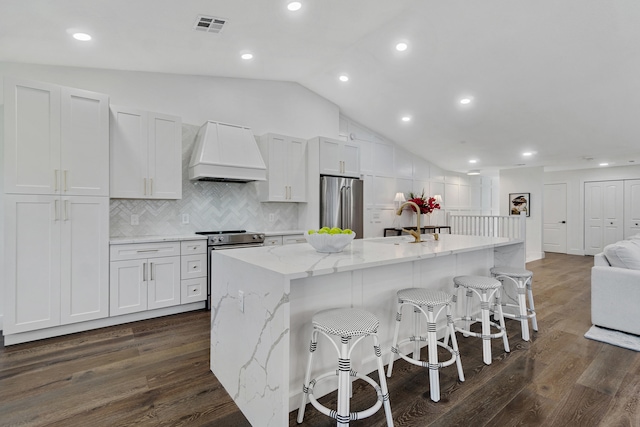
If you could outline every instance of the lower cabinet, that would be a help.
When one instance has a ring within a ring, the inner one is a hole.
[[[306,240],[303,234],[296,234],[292,235],[277,235],[265,237],[264,246],[275,246],[291,244],[300,243],[305,243]]]
[[[187,304],[192,302],[205,301],[207,298],[207,240],[200,240],[196,241],[181,241],[181,304]]]
[[[110,315],[113,316],[166,307],[177,305],[181,304],[180,242],[133,244],[111,246],[110,287]]]

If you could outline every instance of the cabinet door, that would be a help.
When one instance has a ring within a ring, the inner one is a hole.
[[[94,197],[77,196],[62,198],[61,205],[62,233],[61,246],[61,323],[66,324],[108,317],[109,313],[109,230],[109,201],[107,197]]]
[[[113,316],[143,311],[147,309],[147,270],[148,260],[144,259],[139,259],[135,260],[118,261],[110,263],[110,315]]]
[[[286,169],[288,173],[287,180],[289,187],[289,201],[294,202],[306,202],[306,179],[307,171],[306,166],[307,162],[306,153],[306,141],[292,138],[288,143],[288,147],[286,159],[287,161]]]
[[[71,195],[109,196],[109,121],[108,96],[102,94],[71,88],[62,88],[61,103],[61,184],[62,194]]]
[[[115,198],[146,198],[149,186],[147,165],[148,153],[148,136],[147,115],[144,111],[121,107],[111,106],[110,127],[111,131],[110,152],[110,197]]]
[[[358,144],[354,143],[344,143],[342,153],[343,168],[342,173],[347,176],[356,177],[360,177],[360,148]],[[393,159],[389,159],[390,163]]]
[[[60,87],[50,84],[5,78],[4,87],[5,126],[4,159],[5,192],[25,194],[54,194],[60,192]]]
[[[289,183],[287,177],[287,169],[289,164],[287,159],[288,153],[288,141],[285,140],[285,137],[274,135],[269,137],[268,144],[268,157],[267,161],[268,167],[268,201],[288,201],[288,187]]]
[[[58,196],[27,195],[6,195],[5,200],[5,306],[4,329],[5,334],[12,334],[60,325],[60,204]]]
[[[149,171],[147,195],[145,198],[164,199],[181,199],[182,195],[182,140],[181,119],[177,117],[155,113],[148,113],[148,126],[149,144],[148,165]]]
[[[152,258],[148,260],[149,264],[148,269],[149,284],[148,293],[148,309],[153,309],[171,306],[180,304],[181,293],[180,270],[180,256],[172,257]]]
[[[320,139],[320,174],[338,175],[342,175],[341,142],[339,141]]]

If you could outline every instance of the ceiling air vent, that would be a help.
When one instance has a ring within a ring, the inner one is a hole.
[[[197,31],[202,31],[216,34],[221,33],[224,27],[227,22],[227,19],[210,16],[202,15],[198,15],[195,23],[193,28]]]

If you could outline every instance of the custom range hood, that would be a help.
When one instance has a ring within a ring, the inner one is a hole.
[[[266,168],[255,139],[250,129],[246,127],[211,121],[207,121],[200,129],[196,137],[195,145],[189,165],[189,180],[197,180],[239,182],[262,181],[266,180]]]

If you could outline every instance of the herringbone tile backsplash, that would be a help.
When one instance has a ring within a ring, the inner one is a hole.
[[[110,199],[110,236],[115,237],[190,234],[196,231],[204,231],[234,229],[244,229],[252,231],[267,231],[294,230],[298,228],[298,209],[296,203],[262,203],[258,201],[257,186],[253,183],[230,183],[195,181],[188,181],[188,165],[199,126],[183,124],[182,179],[182,200],[162,200]],[[131,225],[131,218],[133,214],[139,215],[139,225]],[[182,214],[189,214],[190,224],[182,224]],[[271,213],[274,220],[269,222]]]

